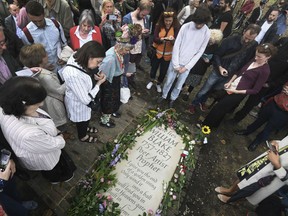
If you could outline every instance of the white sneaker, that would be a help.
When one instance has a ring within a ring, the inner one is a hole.
[[[162,92],[161,85],[156,85],[157,91],[159,93],[161,93]]]
[[[146,87],[146,88],[150,90],[153,85],[153,82],[149,82]]]

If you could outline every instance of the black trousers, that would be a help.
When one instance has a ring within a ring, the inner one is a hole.
[[[76,122],[76,126],[78,135],[78,138],[81,139],[85,137],[87,133],[87,129],[89,125],[90,120],[86,121],[80,122]]]
[[[243,94],[230,94],[230,95],[226,93],[226,96],[219,101],[212,109],[207,116],[203,122],[203,125],[206,125],[210,127],[214,128],[218,127],[225,116],[228,113],[234,110],[245,97],[247,95]]]
[[[266,124],[263,130],[257,135],[255,140],[252,143],[259,144],[268,139],[271,132],[282,129],[288,121],[288,112],[280,109],[277,105],[274,100],[273,100],[261,109],[257,118],[254,122],[247,127],[247,133],[251,133],[255,131],[264,124],[266,123]]]
[[[161,84],[163,81],[166,75],[170,62],[171,61],[165,61],[163,57],[159,59],[154,55],[151,61],[151,66],[150,77],[153,81],[156,77],[156,74],[160,64],[160,73],[157,80],[158,84]]]
[[[74,172],[76,168],[74,163],[73,162],[69,156],[67,156],[67,153],[62,150],[61,153],[60,158],[58,162],[52,170],[45,171],[41,171],[43,177],[52,182],[55,181],[60,181],[65,180],[70,177],[72,177],[73,173]],[[72,163],[74,164],[72,165],[71,165]]]
[[[278,89],[273,88],[269,88],[263,87],[258,93],[254,95],[250,95],[245,104],[242,108],[242,109],[235,113],[234,120],[238,122],[239,122],[244,119],[247,115],[256,105],[260,103],[263,98],[268,95],[271,94],[276,91],[276,93]],[[268,99],[267,97],[266,99]],[[282,90],[282,87],[281,88]]]

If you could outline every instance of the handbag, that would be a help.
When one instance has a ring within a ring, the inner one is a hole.
[[[92,99],[90,103],[87,106],[93,110],[91,111],[99,111],[100,109],[100,99],[98,95],[100,95],[98,91],[98,93],[94,99],[90,93],[88,93],[88,96]],[[73,67],[89,75],[86,71],[74,65],[69,64],[65,65],[68,66]],[[90,76],[93,86],[93,89],[96,84],[95,80]]]
[[[129,88],[125,87],[122,87],[120,90],[120,101],[124,104],[128,102],[130,97],[131,97],[131,93]]]
[[[100,99],[97,97],[93,98],[91,94],[90,93],[88,94],[91,99],[92,99],[91,101],[87,106],[93,110],[91,111],[99,111],[100,109]]]

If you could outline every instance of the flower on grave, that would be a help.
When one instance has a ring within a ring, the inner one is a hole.
[[[112,167],[110,166],[115,166],[117,164],[121,157],[121,154],[119,154],[115,159],[111,161],[109,166]]]
[[[177,173],[176,174],[175,172],[174,176],[177,180],[179,176]]]
[[[112,156],[113,158],[114,156],[118,150],[120,146],[120,144],[116,144],[111,154]]]
[[[113,197],[110,195],[108,195],[107,198],[108,201],[112,201]]]
[[[171,192],[170,190],[169,195],[171,195],[172,197],[173,193],[172,190]]]
[[[152,209],[149,209],[148,212],[148,216],[152,216],[154,213]]]
[[[161,209],[157,209],[156,212],[155,216],[161,216],[162,209],[161,211]]]
[[[103,194],[98,194],[97,192],[96,197],[100,199],[103,197]]]
[[[196,144],[195,140],[192,140],[188,143],[192,145]]]
[[[208,135],[211,133],[211,128],[210,130],[209,126],[203,126],[201,129],[203,134]]]
[[[105,209],[103,205],[101,204],[99,204],[99,212],[102,213],[106,210]]]
[[[163,183],[163,191],[166,192],[167,187],[167,183]]]
[[[100,181],[102,184],[105,180],[103,176],[100,180]]]
[[[116,139],[115,138],[114,143],[118,143],[118,140]]]
[[[203,144],[207,144],[208,142],[208,140],[206,136],[203,141]]]
[[[107,205],[107,201],[105,199],[102,204],[105,209],[106,209]]]
[[[174,194],[172,197],[173,200],[176,200],[177,198],[176,194],[175,196]]]
[[[107,184],[110,185],[111,183],[111,181],[107,181]]]

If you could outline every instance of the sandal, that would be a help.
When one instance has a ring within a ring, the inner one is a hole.
[[[88,137],[84,140],[80,139],[81,142],[94,143],[98,142],[97,141],[97,137],[92,137],[94,136],[87,135]]]
[[[90,133],[97,133],[98,131],[98,129],[94,127],[87,127],[87,132]]]

